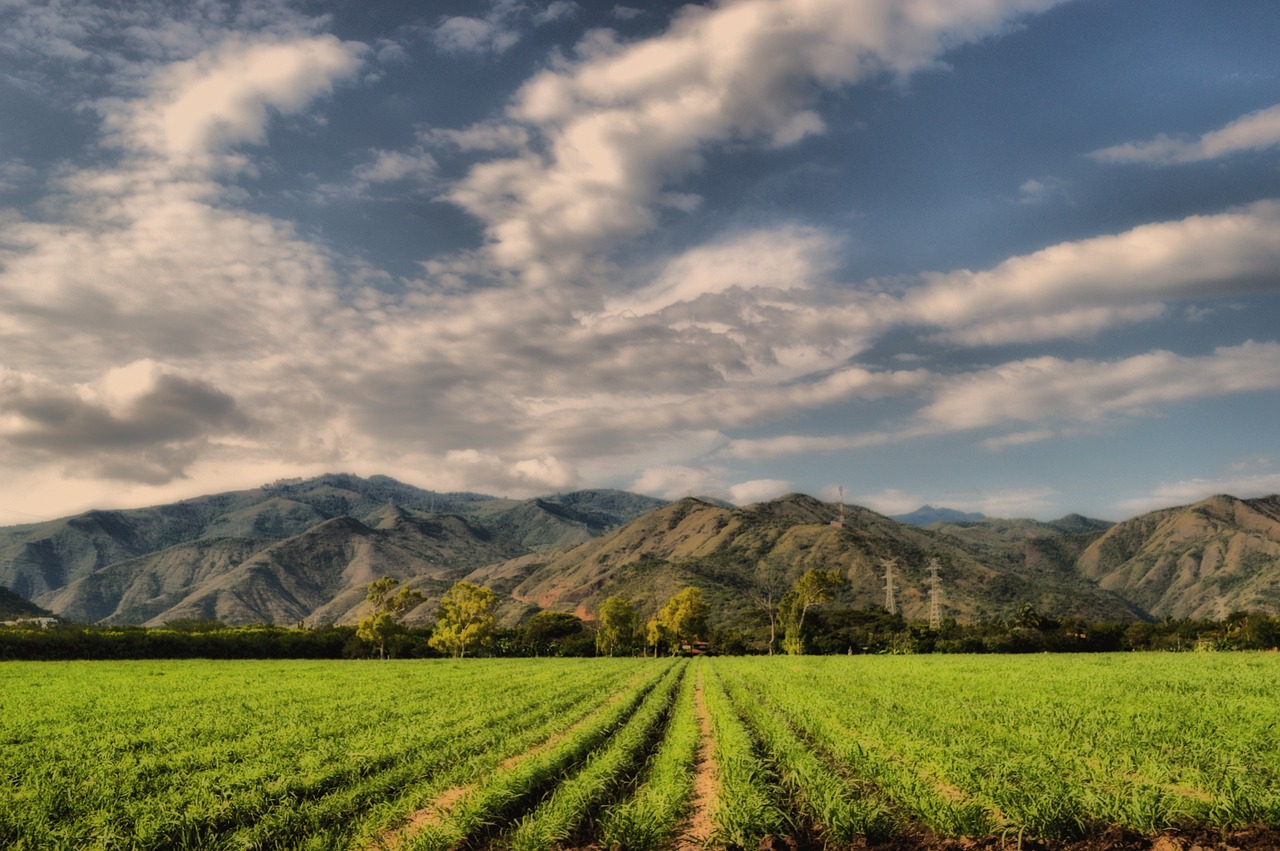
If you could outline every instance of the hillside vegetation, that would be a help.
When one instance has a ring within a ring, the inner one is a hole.
[[[1222,616],[1241,609],[1280,615],[1280,496],[1246,501],[1220,495],[1191,506],[1166,509],[1117,524],[1071,515],[1052,522],[1012,519],[963,519],[959,513],[930,509],[944,519],[923,527],[848,505],[843,526],[833,525],[839,507],[799,493],[744,507],[691,498],[671,503],[620,491],[590,490],[523,500],[421,490],[386,477],[329,475],[143,509],[90,512],[59,520],[0,529],[0,585],[28,603],[82,623],[159,625],[178,619],[215,619],[230,624],[353,624],[363,615],[367,583],[386,575],[422,592],[426,601],[405,616],[409,625],[429,625],[442,594],[458,579],[489,587],[498,595],[500,621],[510,627],[543,608],[591,617],[609,595],[630,599],[645,618],[687,584],[702,588],[716,625],[751,623],[760,617],[754,600],[763,584],[786,588],[811,567],[839,571],[848,581],[827,606],[838,609],[885,605],[885,565],[895,564],[895,605],[908,620],[928,619],[930,560],[940,567],[943,616],[965,621],[1014,618],[1026,605],[1047,616],[1119,621]]]

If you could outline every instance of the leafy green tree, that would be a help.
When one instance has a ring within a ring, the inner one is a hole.
[[[664,636],[670,644],[673,654],[684,643],[704,638],[707,633],[707,619],[711,606],[704,600],[701,590],[693,585],[685,588],[669,599],[657,616],[657,621]]]
[[[790,655],[801,655],[805,650],[803,633],[804,621],[809,609],[829,599],[831,595],[845,583],[845,576],[837,570],[810,569],[797,580],[791,591],[786,594],[780,606],[782,610],[785,629],[783,644],[784,650]]]
[[[613,596],[601,603],[598,612],[598,630],[596,636],[596,651],[601,655],[613,656],[619,653],[630,652],[635,645],[640,632],[640,622],[638,613],[633,605],[624,598]]]
[[[435,627],[429,642],[430,646],[458,658],[464,657],[468,649],[484,647],[491,641],[496,625],[493,611],[496,604],[496,595],[490,589],[460,580],[443,596],[438,610]]]
[[[655,659],[660,653],[662,648],[671,644],[672,639],[667,629],[657,615],[647,621],[645,625],[645,642],[647,646],[653,648]]]
[[[402,615],[425,600],[419,591],[405,587],[392,594],[401,582],[393,577],[384,577],[369,584],[365,598],[372,606],[372,612],[358,623],[356,635],[360,640],[378,647],[380,659],[386,659],[388,642],[396,635],[404,632],[405,628],[400,619]]]
[[[523,625],[522,631],[523,645],[536,656],[549,655],[579,655],[581,644],[586,644],[586,654],[590,654],[590,640],[585,623],[574,614],[565,612],[543,611],[535,614]]]

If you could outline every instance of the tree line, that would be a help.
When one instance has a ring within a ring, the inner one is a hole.
[[[592,621],[565,612],[541,611],[517,627],[500,628],[495,613],[497,597],[489,588],[459,581],[441,598],[432,627],[407,626],[403,616],[424,601],[422,594],[386,576],[367,587],[368,612],[355,627],[287,628],[269,625],[231,627],[215,620],[187,619],[171,621],[160,628],[60,625],[50,628],[0,627],[0,660],[188,658],[406,658],[486,656],[600,656],[701,654],[795,654],[1105,652],[1140,650],[1203,651],[1280,648],[1280,618],[1257,612],[1235,612],[1220,620],[1187,619],[1126,623],[1047,617],[1025,603],[1014,618],[966,623],[945,619],[936,630],[926,622],[909,621],[882,608],[824,607],[846,580],[839,571],[810,570],[789,585],[781,581],[782,572],[765,565],[751,595],[752,607],[734,626],[712,623],[712,607],[698,586],[688,586],[675,593],[647,620],[632,602],[616,595],[601,602]]]

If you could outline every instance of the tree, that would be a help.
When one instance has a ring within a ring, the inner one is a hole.
[[[400,582],[392,577],[384,577],[369,584],[365,598],[372,606],[372,612],[360,621],[357,627],[357,637],[363,641],[378,646],[380,659],[387,659],[387,642],[394,636],[405,631],[399,617],[425,600],[419,591],[405,587],[392,594]]]
[[[693,585],[685,588],[669,599],[657,616],[659,630],[672,646],[673,653],[678,650],[683,643],[704,638],[707,631],[706,619],[710,611],[710,605],[703,599],[701,590]]]
[[[781,602],[786,592],[785,575],[786,570],[785,565],[775,559],[765,559],[758,563],[752,584],[748,590],[748,596],[760,611],[768,618],[770,631],[768,647],[768,655],[773,656],[777,637],[777,629]]]
[[[431,647],[449,653],[456,658],[464,657],[468,649],[486,646],[491,641],[496,625],[493,609],[496,603],[496,595],[490,589],[460,580],[442,597],[437,614],[435,627],[429,641]]]
[[[634,647],[640,628],[639,616],[634,606],[624,598],[613,596],[602,602],[597,613],[598,621],[598,630],[596,636],[596,649],[598,654],[612,656],[619,652],[628,652]]]
[[[655,659],[659,654],[662,646],[670,644],[672,640],[666,628],[657,615],[647,621],[645,625],[645,639],[646,645],[653,648]]]
[[[798,579],[790,592],[785,596],[781,605],[786,626],[783,644],[787,654],[798,655],[804,652],[803,626],[808,610],[813,606],[826,601],[830,595],[844,584],[845,576],[838,570],[811,569]]]
[[[585,623],[574,614],[565,612],[543,611],[535,614],[525,623],[522,629],[524,646],[527,652],[532,652],[534,656],[551,655],[557,656],[590,654],[590,640]]]

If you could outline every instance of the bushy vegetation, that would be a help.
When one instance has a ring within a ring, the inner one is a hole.
[[[1268,650],[1280,647],[1280,619],[1261,613],[1237,612],[1221,620],[1167,620],[1157,623],[1120,623],[1046,618],[1026,609],[1014,620],[965,624],[946,619],[936,631],[923,622],[909,622],[882,609],[819,608],[808,613],[802,635],[804,654],[817,655],[1000,653],[1085,653],[1131,651],[1207,651]],[[50,628],[0,626],[0,660],[29,660],[209,658],[213,659],[370,658],[381,653],[376,640],[361,640],[355,627],[289,628],[270,626],[230,627],[217,621],[173,621],[162,628],[82,626],[66,624]],[[494,628],[487,645],[468,650],[468,654],[495,657],[639,655],[643,648],[637,636],[618,644],[600,644],[597,623],[563,612],[541,612],[517,628]],[[768,654],[770,625],[761,618],[734,628],[705,628],[705,649],[720,656]],[[387,634],[384,653],[391,658],[427,658],[452,655],[431,645],[432,628],[408,627]],[[687,652],[687,643],[660,638],[662,654]]]

